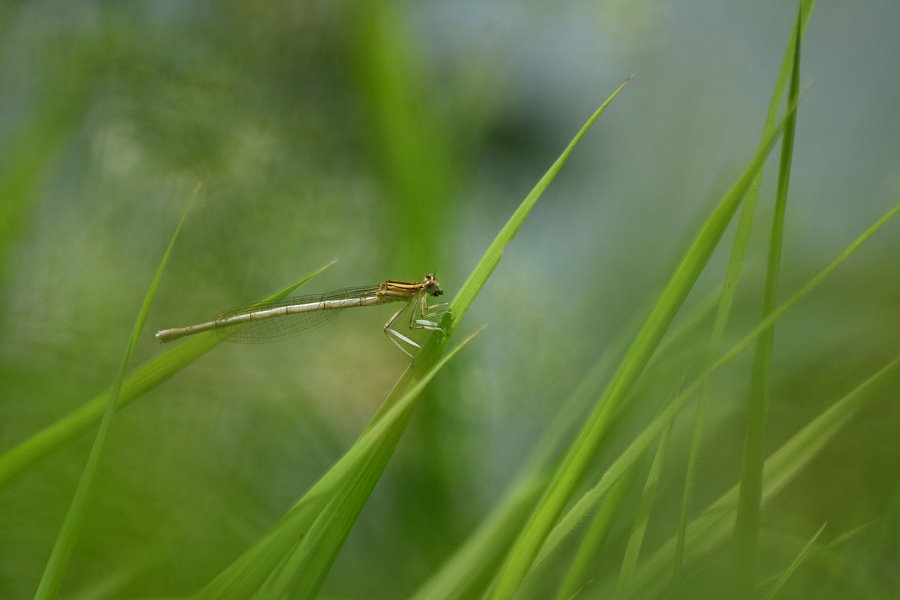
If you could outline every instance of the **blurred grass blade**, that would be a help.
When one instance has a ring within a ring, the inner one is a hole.
[[[754,329],[734,345],[683,389],[673,401],[641,431],[615,461],[610,464],[597,484],[583,495],[551,531],[535,562],[543,561],[570,532],[590,513],[613,484],[631,467],[636,463],[652,442],[672,420],[711,374],[732,360],[753,344],[762,331],[771,325],[820,284],[866,241],[900,211],[900,203],[849,245],[839,256],[773,312]]]
[[[390,256],[396,262],[392,267],[406,267],[405,257],[429,255],[441,265],[441,257],[434,252],[446,252],[428,236],[408,235],[407,232],[428,230],[435,223],[446,222],[448,213],[453,210],[456,192],[459,153],[455,147],[465,120],[449,118],[434,105],[420,101],[432,91],[432,77],[415,36],[414,18],[407,6],[394,1],[349,3],[346,26],[350,28],[352,72],[359,87],[369,134],[365,148],[371,153],[373,162],[381,172],[386,189],[385,201],[392,203],[391,231],[384,231],[392,240]]]
[[[767,419],[769,402],[774,328],[768,328],[757,341],[752,371],[747,413],[747,423],[741,473],[740,499],[735,530],[735,555],[737,572],[746,590],[753,590],[758,541]],[[788,117],[783,135],[776,198],[769,243],[769,250],[761,314],[763,319],[769,315],[776,305],[778,283],[780,271],[788,188],[790,179],[794,136],[797,113],[795,109]],[[802,13],[801,5],[798,10],[794,34],[795,46],[788,104],[795,104],[799,95],[799,71]]]
[[[831,551],[870,528],[881,519],[875,519],[854,528],[836,537],[826,544],[814,545],[814,543],[827,524],[826,522],[807,545],[808,549],[804,548],[789,568],[788,570],[792,573],[801,565],[824,553]],[[779,575],[774,575],[769,577],[760,584],[757,588],[763,588],[770,585],[780,585],[776,583],[780,580],[785,579],[790,575],[786,572]],[[777,591],[770,590],[769,595],[774,595]]]
[[[489,597],[495,600],[505,600],[512,597],[529,571],[537,554],[575,490],[610,427],[613,415],[640,375],[706,264],[722,236],[750,183],[757,174],[783,126],[784,120],[775,129],[750,162],[746,169],[712,213],[688,249],[603,394],[598,400],[594,410],[563,460],[545,496],[510,552]]]
[[[329,506],[335,489],[325,493],[315,509],[310,509],[301,522],[290,529],[305,532],[306,539],[298,545],[293,537],[280,544],[260,543],[242,558],[219,576],[203,593],[213,593],[230,588],[235,578],[255,568],[255,574],[243,578],[248,584],[244,589],[250,589],[264,581],[272,590],[281,587],[291,574],[288,564],[293,565],[292,561],[283,562],[283,556],[292,550],[304,557],[316,546],[316,551],[311,554],[314,563],[308,564],[293,593],[294,597],[312,596],[321,584],[352,524],[387,463],[414,408],[415,404],[409,408],[409,413],[374,452],[370,459],[371,468],[359,477],[352,497],[344,507],[317,521],[315,515]],[[363,435],[367,434],[385,418],[404,396],[403,391],[416,388],[421,382],[422,376],[439,363],[442,350],[450,334],[476,297],[500,260],[504,248],[514,236],[535,204],[569,157],[574,147],[613,99],[631,79],[624,82],[593,114],[550,168],[516,210],[492,242],[452,302],[449,313],[443,318],[442,325],[448,335],[435,334],[428,339],[412,364],[379,408]],[[272,570],[280,565],[285,574],[268,575],[264,569]],[[266,557],[267,549],[276,548],[274,555]],[[306,532],[315,523],[315,531]]]
[[[740,279],[752,228],[762,177],[762,169],[750,186],[743,203],[717,309],[715,320],[708,344],[709,359],[718,351],[729,318],[735,295]],[[684,534],[691,502],[693,480],[701,442],[709,390],[707,381],[699,393],[684,481],[678,530],[678,541],[672,585],[678,586],[680,580],[684,546]],[[775,125],[779,107],[793,69],[797,32],[796,26],[787,44],[768,110],[761,142]],[[800,16],[799,34],[803,34],[816,0],[802,0],[805,6]]]
[[[792,481],[865,404],[879,390],[885,387],[900,375],[900,355],[850,392],[793,436],[766,461],[764,471],[763,504],[770,499]],[[732,532],[738,498],[738,486],[736,485],[713,503],[689,524],[687,533],[688,559],[704,554],[725,541]],[[662,575],[669,567],[674,556],[675,539],[670,539],[646,561],[638,573],[637,582],[640,587],[636,594],[640,597],[651,597],[659,594],[665,585]]]
[[[454,600],[479,596],[477,591],[486,588],[503,554],[509,547],[543,491],[549,476],[544,470],[532,469],[520,477],[477,528],[443,565],[438,572],[434,574],[411,596],[409,600]]]
[[[75,439],[96,425],[101,420],[111,392],[102,393],[62,418],[0,455],[0,489],[43,457]],[[123,384],[118,394],[117,409],[126,406],[196,360],[219,344],[221,340],[211,333],[203,333],[175,346],[148,361],[134,371]],[[303,278],[261,300],[275,300],[285,297],[332,265],[336,261],[331,261]]]
[[[622,327],[614,340],[606,346],[603,352],[556,414],[551,424],[547,427],[505,495],[476,529],[443,565],[411,596],[411,600],[453,600],[478,596],[478,590],[484,590],[544,489],[550,477],[550,466],[563,442],[582,417],[585,409],[601,388],[612,368],[615,358],[623,353],[631,336],[641,322],[636,317],[633,322]],[[677,347],[684,336],[698,327],[714,308],[715,295],[709,295],[688,315],[676,324],[660,346],[657,357]],[[610,510],[610,520],[619,509],[613,507],[612,499],[607,499],[600,512]],[[646,311],[642,309],[635,312],[635,316],[642,318]],[[596,532],[595,539],[602,543],[602,533]]]
[[[611,369],[614,359],[624,348],[627,339],[623,334],[630,334],[632,327],[624,326],[615,340],[609,344],[575,389],[563,403],[522,466],[518,475],[506,493],[477,528],[443,565],[411,596],[411,600],[452,600],[476,596],[478,591],[487,587],[491,577],[549,481],[551,465],[563,442],[581,418],[587,405],[601,387]]]
[[[3,139],[3,160],[0,164],[0,286],[3,285],[2,271],[7,263],[7,254],[12,243],[17,239],[28,220],[32,217],[41,187],[49,176],[55,154],[71,139],[73,130],[79,125],[92,91],[91,80],[93,73],[86,65],[84,75],[88,80],[77,86],[68,86],[55,94],[43,96],[41,101],[32,105],[32,114],[26,119],[18,118],[12,139]]]
[[[195,598],[224,599],[228,598],[241,599],[250,598],[268,583],[267,593],[278,588],[282,594],[290,583],[289,573],[281,573],[273,580],[269,577],[280,564],[297,566],[291,555],[298,549],[298,540],[304,539],[310,527],[322,513],[326,506],[355,484],[356,480],[369,465],[379,447],[389,441],[398,429],[402,431],[416,405],[415,401],[431,380],[449,360],[483,330],[479,328],[446,354],[375,423],[367,430],[347,452],[286,514],[267,534],[198,593]],[[273,593],[271,597],[280,597]]]
[[[628,541],[622,565],[618,575],[615,598],[623,600],[629,597],[638,560],[658,488],[669,440],[671,426],[665,430],[660,441],[648,475],[636,518]]]
[[[142,331],[154,297],[169,257],[190,210],[201,188],[198,186],[184,210],[162,258],[137,315],[123,358],[107,401],[97,434],[68,511],[64,520],[34,598],[43,600],[53,598],[57,596],[69,559],[77,542],[91,496],[93,486],[100,460],[117,406],[128,363]]]
[[[608,494],[596,512],[586,532],[569,564],[569,568],[555,596],[557,600],[567,600],[579,594],[593,579],[598,566],[598,555],[618,517],[631,486],[640,469],[644,454],[640,455],[614,482]],[[627,587],[627,583],[623,582],[622,575],[625,571],[624,564],[628,563],[626,550],[626,559],[620,572],[620,582]],[[671,429],[671,424],[662,437],[668,444],[668,437]],[[653,476],[654,467],[652,467],[648,476],[648,485]],[[674,393],[675,398],[683,385],[683,379]],[[656,413],[661,412],[666,403],[662,403]],[[647,497],[647,488],[645,487],[645,500]],[[641,519],[638,515],[635,524]],[[658,454],[657,459],[661,460]],[[654,466],[658,463],[654,461]]]
[[[608,538],[614,524],[619,516],[632,484],[639,471],[640,461],[636,461],[616,480],[602,504],[596,512],[575,555],[572,560],[567,573],[556,596],[556,600],[569,600],[575,597],[590,583],[591,575],[597,568],[598,554]]]
[[[824,530],[828,523],[824,523],[804,547],[788,568],[781,576],[770,591],[764,596],[763,600],[773,600],[786,582],[805,560],[810,551],[813,547],[815,542]]]
[[[504,247],[511,241],[537,201],[564,165],[575,146],[611,102],[631,79],[629,78],[619,86],[586,122],[557,159],[522,202],[492,242],[450,305],[450,311],[441,324],[449,335],[479,293],[501,258]],[[342,509],[330,508],[335,511],[334,516],[316,523],[324,529],[317,534],[326,537],[326,548],[320,545],[312,556],[315,563],[309,566],[293,595],[294,598],[313,597],[321,584],[344,539],[349,532],[349,527],[362,507],[362,503],[350,501]],[[414,383],[420,372],[435,360],[448,337],[432,336],[406,375],[395,387],[395,391],[405,389]],[[399,438],[399,432],[397,437],[385,445],[366,484],[361,486],[354,496],[364,501],[377,481],[380,474]],[[373,419],[374,423],[393,404],[396,393],[392,391]],[[301,543],[303,552],[309,552],[308,547],[312,545],[316,535],[311,535]],[[343,515],[352,514],[334,529],[324,532]]]
[[[724,365],[748,347],[762,331],[769,327],[795,304],[819,285],[846,260],[866,241],[900,212],[900,204],[898,204],[877,221],[840,253],[837,258],[833,261],[758,324],[754,329],[702,373],[698,380]]]
[[[670,425],[697,387],[695,383],[687,387],[646,426],[631,442],[625,450],[606,469],[597,484],[587,491],[559,521],[549,534],[534,563],[541,563],[554,551],[561,541],[571,533],[590,513],[611,488],[624,476],[638,466],[639,462],[655,440],[659,438]]]

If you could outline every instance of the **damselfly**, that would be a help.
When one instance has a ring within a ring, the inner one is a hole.
[[[407,310],[411,308],[409,328],[415,330],[443,331],[437,321],[446,311],[447,303],[428,305],[428,297],[442,296],[443,292],[434,274],[427,274],[422,282],[385,281],[377,286],[350,288],[324,294],[294,297],[236,308],[218,315],[215,320],[186,327],[162,330],[155,335],[162,343],[201,332],[212,331],[223,340],[250,343],[271,341],[305,332],[335,316],[345,308],[382,305],[391,302],[403,302],[404,306],[397,310],[384,325],[384,332],[406,355],[413,356],[400,342],[419,348],[419,344],[393,328],[394,323]]]

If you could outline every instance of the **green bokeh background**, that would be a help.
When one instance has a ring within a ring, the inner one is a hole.
[[[782,2],[294,2],[38,2],[0,4],[0,452],[7,450],[111,385],[137,309],[184,204],[199,181],[204,188],[171,258],[135,358],[138,363],[160,351],[152,331],[208,319],[221,309],[255,300],[336,257],[338,263],[304,289],[308,292],[437,274],[450,297],[504,221],[590,113],[627,75],[637,75],[584,141],[533,212],[461,327],[490,327],[436,381],[325,583],[323,598],[398,598],[410,593],[438,567],[494,503],[558,406],[596,359],[655,296],[693,232],[754,151],[795,9]],[[353,441],[408,362],[379,332],[388,308],[353,312],[301,338],[266,346],[222,346],[118,414],[82,537],[63,585],[65,598],[184,597],[201,587],[269,527]],[[820,2],[804,39],[801,78],[810,85],[799,111],[784,255],[782,298],[822,268],[900,198],[900,78],[895,77],[900,11],[894,1]],[[896,390],[872,402],[763,514],[764,571],[782,570],[824,521],[832,538],[868,522],[875,524],[794,578],[784,595],[886,597],[900,585]],[[892,222],[776,328],[769,444],[771,450],[895,355],[900,345],[900,228]],[[27,598],[34,592],[91,446],[90,434],[54,454],[0,490],[0,598]],[[701,506],[737,481],[749,368],[746,357],[715,379],[696,495]],[[757,318],[773,184],[768,176],[730,336],[746,332]],[[652,547],[673,533],[691,418],[679,420],[647,544]],[[695,292],[698,301],[722,279],[728,242]],[[680,375],[677,366],[647,383],[647,396],[668,393]]]

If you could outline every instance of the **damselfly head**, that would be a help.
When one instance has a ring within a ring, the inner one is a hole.
[[[433,274],[426,274],[424,284],[424,288],[427,293],[433,296],[439,296],[443,294],[443,290],[441,288],[439,283]]]

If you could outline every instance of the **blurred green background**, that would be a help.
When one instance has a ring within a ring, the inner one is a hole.
[[[754,151],[796,7],[782,2],[282,2],[37,2],[0,4],[0,452],[7,450],[110,386],[138,307],[182,209],[199,181],[205,186],[171,258],[135,358],[138,363],[161,351],[153,331],[206,320],[223,309],[253,301],[335,258],[339,262],[300,293],[437,274],[450,298],[502,224],[596,106],[631,72],[636,77],[588,135],[523,227],[462,327],[490,326],[435,382],[325,584],[323,598],[397,598],[409,594],[439,566],[495,502],[557,408],[593,363],[653,299],[696,228]],[[264,346],[223,345],[117,415],[85,530],[63,584],[65,598],[171,597],[195,592],[270,526],[353,441],[409,361],[380,332],[389,310],[353,311],[301,338]],[[782,298],[815,274],[900,198],[900,82],[896,68],[900,14],[896,1],[820,2],[804,39],[801,78],[810,86],[800,108],[786,229]],[[895,391],[872,403],[763,514],[770,549],[762,566],[785,565],[824,521],[833,537],[874,520],[871,527],[795,577],[790,590],[826,597],[885,597],[899,586],[897,433],[900,420]],[[900,337],[900,236],[893,222],[776,327],[770,450],[897,354]],[[33,595],[94,437],[87,434],[0,489],[0,598],[25,598]],[[696,500],[702,506],[737,481],[750,360],[745,357],[714,380]],[[774,181],[766,180],[731,337],[747,332],[757,317]],[[679,421],[648,542],[651,547],[673,533],[690,418]],[[696,290],[697,302],[721,281],[729,240]],[[652,407],[680,376],[677,365],[645,388]]]

